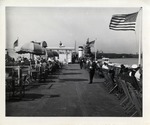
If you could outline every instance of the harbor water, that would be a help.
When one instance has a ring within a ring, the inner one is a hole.
[[[110,62],[115,63],[121,64],[128,65],[130,66],[134,64],[138,64],[138,58],[118,58],[114,59],[110,59]],[[142,65],[142,61],[141,59],[141,63]]]

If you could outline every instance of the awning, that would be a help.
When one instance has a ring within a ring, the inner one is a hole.
[[[54,56],[60,57],[59,56],[59,55],[57,51],[52,51]]]
[[[53,52],[49,49],[46,49],[48,57],[54,57],[54,56]]]
[[[17,51],[15,52],[20,54],[29,53],[37,55],[44,55],[45,53],[44,47],[43,49],[38,43],[35,43],[32,41],[28,43],[26,43],[21,47],[19,51]]]

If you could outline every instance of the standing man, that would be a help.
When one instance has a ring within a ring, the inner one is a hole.
[[[82,57],[79,59],[80,67],[81,70],[83,67],[83,63],[84,61]]]
[[[88,63],[89,74],[90,80],[89,84],[92,84],[94,75],[95,73],[96,66],[96,62],[94,61],[94,57],[91,57]]]

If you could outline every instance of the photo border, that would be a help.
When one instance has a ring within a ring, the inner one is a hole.
[[[89,125],[93,124],[108,125],[134,125],[132,124],[141,125],[148,125],[150,124],[150,120],[149,118],[150,114],[149,107],[150,103],[149,98],[150,84],[148,83],[149,79],[149,69],[150,61],[149,57],[150,51],[150,37],[149,33],[150,25],[150,3],[145,0],[142,1],[138,0],[108,0],[107,2],[102,0],[98,1],[98,0],[93,1],[91,0],[82,1],[76,0],[62,0],[58,1],[50,0],[52,1],[46,0],[27,0],[29,1],[21,0],[12,0],[14,1],[8,0],[4,0],[0,2],[0,28],[0,39],[1,43],[0,50],[0,70],[2,71],[0,75],[1,90],[0,93],[0,124],[4,125],[8,125],[12,124],[16,125],[37,124],[35,125],[48,124],[56,125],[60,124],[63,125],[69,124],[78,125]],[[143,47],[142,45],[143,55],[143,117],[135,118],[131,117],[5,117],[5,63],[5,56],[6,26],[5,7],[7,7],[8,6],[13,6],[26,7],[24,6],[33,7],[143,7],[143,11],[142,38],[143,43],[142,41]]]

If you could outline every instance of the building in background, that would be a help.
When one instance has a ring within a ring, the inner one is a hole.
[[[78,49],[78,58],[83,57],[83,46],[79,46]]]
[[[57,51],[59,55],[59,61],[67,64],[70,63],[72,63],[72,54],[75,50],[75,48],[73,47],[68,47],[62,46],[64,47],[60,46],[58,47],[48,47],[46,48],[52,51]]]

